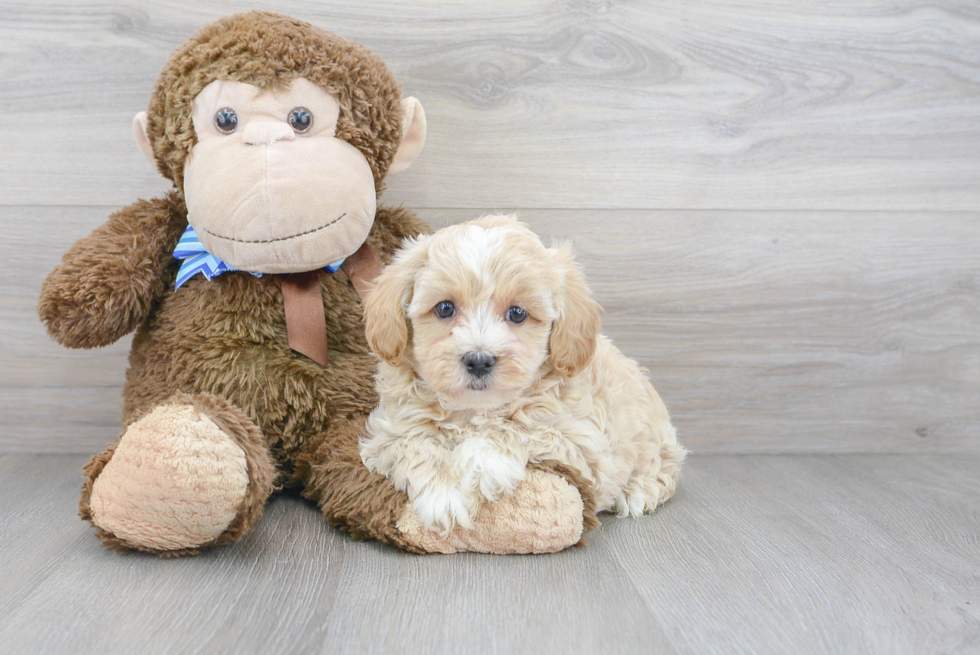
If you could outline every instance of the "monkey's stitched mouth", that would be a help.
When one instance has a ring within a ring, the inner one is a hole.
[[[338,222],[346,216],[346,211],[339,216],[323,225],[309,230],[288,236],[263,240],[248,240],[225,236],[217,234],[205,228],[200,228],[206,233],[216,238],[240,243],[253,244],[265,244],[284,241],[304,236],[318,232]]]

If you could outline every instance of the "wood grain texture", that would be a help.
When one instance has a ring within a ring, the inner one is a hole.
[[[360,40],[385,55],[409,92],[423,99],[431,125],[427,148],[414,168],[392,181],[385,200],[415,208],[436,225],[463,220],[491,208],[518,207],[541,234],[574,239],[597,295],[606,308],[605,327],[623,349],[649,367],[689,447],[698,452],[980,452],[980,283],[977,272],[980,213],[980,13],[974,4],[945,1],[924,6],[907,1],[744,3],[722,0],[701,3],[553,1],[308,3],[292,1],[256,5],[289,13]],[[119,206],[160,193],[166,185],[131,143],[130,116],[145,106],[153,81],[168,53],[202,23],[238,9],[235,3],[218,1],[81,5],[0,2],[0,265],[0,449],[90,452],[115,439],[128,340],[99,351],[67,351],[48,341],[33,312],[41,281],[72,241],[88,232]]]
[[[604,327],[622,350],[649,368],[655,385],[668,404],[685,445],[700,453],[980,452],[980,280],[976,263],[980,245],[979,214],[716,212],[527,210],[521,216],[541,235],[572,240],[595,294],[605,308]],[[0,344],[0,447],[9,450],[95,452],[118,435],[119,397],[129,339],[103,350],[69,351],[48,340],[34,310],[41,281],[71,242],[104,221],[111,208],[0,208],[10,254],[0,259],[0,329],[6,338]],[[420,213],[436,227],[476,217],[479,210],[424,210]],[[49,242],[33,243],[38,230],[52,233]]]
[[[252,4],[297,16],[361,41],[385,56],[409,93],[420,98],[430,119],[428,146],[416,166],[390,186],[394,198],[415,207],[634,208],[975,210],[980,200],[980,10],[975,3],[944,0],[924,5],[913,0],[851,0],[745,3],[736,0],[623,2],[607,0],[507,0],[492,3],[449,0],[332,2],[288,0]],[[86,4],[0,1],[0,203],[11,205],[57,204],[120,205],[163,190],[163,184],[132,143],[131,117],[146,106],[154,80],[169,52],[205,22],[242,8],[229,0],[147,3],[131,0]]]
[[[664,653],[973,653],[980,647],[980,519],[979,457],[880,456],[694,457],[687,462],[679,493],[655,515],[635,520],[606,517],[588,546],[545,557],[415,556],[352,540],[326,524],[311,506],[292,498],[275,498],[254,533],[241,543],[194,558],[167,561],[144,555],[117,555],[99,548],[91,528],[75,517],[79,456],[0,456],[0,501],[5,517],[0,526],[0,640],[10,652],[195,653],[521,653],[525,652]]]

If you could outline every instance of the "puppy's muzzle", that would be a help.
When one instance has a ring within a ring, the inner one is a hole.
[[[493,355],[489,353],[481,351],[472,351],[467,353],[462,357],[462,361],[469,374],[479,379],[484,377],[491,373],[497,362],[497,358]]]

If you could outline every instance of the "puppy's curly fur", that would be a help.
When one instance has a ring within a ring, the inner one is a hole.
[[[490,216],[409,241],[378,280],[365,305],[365,325],[369,345],[382,359],[375,381],[381,401],[367,423],[368,437],[360,442],[361,457],[371,470],[389,477],[398,489],[407,492],[424,526],[445,533],[458,524],[467,528],[478,505],[512,492],[524,477],[528,464],[551,459],[571,466],[592,484],[598,510],[633,516],[654,510],[674,493],[685,451],[679,444],[664,404],[636,362],[624,356],[600,331],[599,307],[592,298],[568,246],[547,249],[531,231],[512,216]]]

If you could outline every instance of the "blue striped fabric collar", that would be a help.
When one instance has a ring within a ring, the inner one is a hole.
[[[175,290],[180,288],[186,281],[198,273],[202,273],[209,281],[225,272],[238,270],[207,252],[201,243],[193,227],[189,225],[180,239],[173,253],[174,258],[182,261],[176,279]],[[343,263],[344,258],[325,267],[324,270],[334,274]],[[252,276],[261,277],[262,273],[250,272]]]

